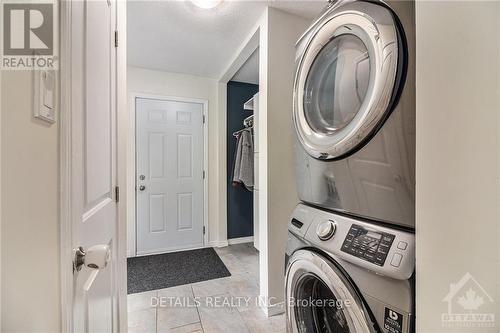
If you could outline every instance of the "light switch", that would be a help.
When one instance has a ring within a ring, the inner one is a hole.
[[[38,71],[34,71],[34,78],[33,82],[34,90],[34,101],[33,105],[34,109],[34,117],[47,122],[51,123],[55,122],[56,94],[56,90],[57,84],[55,71],[51,70],[40,70]]]
[[[55,96],[54,92],[55,84],[54,72],[52,71],[44,71],[42,74],[42,80],[41,84],[43,84],[43,89],[42,87],[43,95],[43,105],[48,108],[53,109],[55,104],[54,98]]]

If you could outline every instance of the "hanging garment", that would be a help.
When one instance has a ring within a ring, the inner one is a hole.
[[[241,162],[241,132],[237,134],[236,139],[236,147],[235,154],[233,162],[232,179],[233,186],[236,186],[240,184],[239,175],[239,173]]]
[[[252,134],[250,129],[241,132],[237,140],[237,147],[235,157],[234,167],[233,174],[233,183],[239,183],[244,185],[249,191],[253,191],[254,181],[254,167],[253,162],[254,158],[253,153],[254,153],[253,142]]]

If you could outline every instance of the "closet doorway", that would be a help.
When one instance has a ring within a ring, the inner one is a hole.
[[[229,244],[252,243],[255,249],[259,251],[259,215],[258,208],[259,194],[258,167],[258,110],[259,76],[259,49],[257,43],[242,65],[236,69],[233,75],[226,84],[226,148],[227,176],[227,238]]]
[[[178,250],[199,248],[204,246],[206,199],[205,193],[206,167],[204,130],[207,101],[172,98],[157,98],[135,97],[136,119],[136,255],[143,255],[161,253]]]
[[[254,200],[253,193],[255,189],[254,170],[254,125],[252,120],[253,110],[249,110],[244,108],[245,103],[258,93],[258,85],[233,81],[227,83],[227,173],[228,177],[227,186],[227,233],[228,241],[240,243],[254,241]]]

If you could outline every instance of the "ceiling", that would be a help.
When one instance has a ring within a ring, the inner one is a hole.
[[[249,34],[267,6],[274,7],[292,14],[311,19],[315,18],[325,5],[327,1],[231,1],[225,0],[217,7],[213,9],[201,9],[195,6],[189,1],[127,1],[128,47],[128,64],[132,66],[207,77],[218,79],[229,64],[237,49]]]

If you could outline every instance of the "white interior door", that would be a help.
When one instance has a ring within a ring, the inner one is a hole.
[[[79,270],[74,270],[73,323],[75,332],[118,332],[117,311],[117,234],[117,204],[115,196],[115,186],[117,182],[116,161],[116,51],[114,44],[114,32],[116,28],[116,2],[112,0],[71,1],[71,127],[71,208],[73,224],[73,248],[82,247],[86,254],[84,263]]]
[[[136,164],[137,242],[137,254],[142,255],[203,246],[204,189],[203,178],[203,104],[168,100],[136,98]]]

